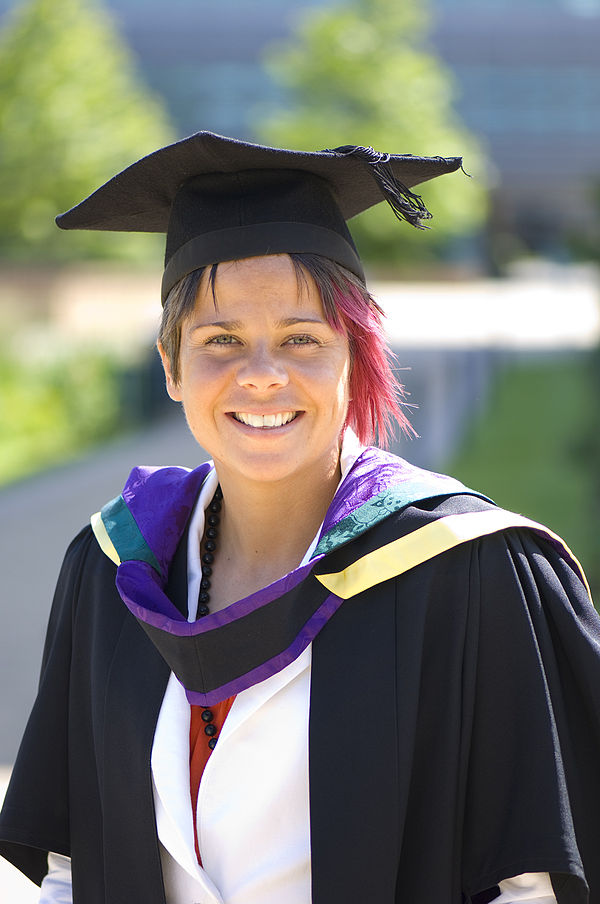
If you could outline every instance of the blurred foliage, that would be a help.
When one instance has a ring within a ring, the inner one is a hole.
[[[157,251],[156,237],[78,232],[61,235],[54,223],[54,216],[75,204],[124,166],[172,139],[171,130],[161,103],[150,95],[137,76],[131,55],[107,13],[93,0],[26,0],[4,18],[0,35],[0,127],[2,142],[0,149],[0,259],[58,261],[79,257],[141,258]]]
[[[426,0],[348,0],[331,8],[305,13],[291,42],[271,48],[265,62],[277,81],[287,90],[284,107],[259,112],[258,137],[273,144],[307,150],[351,144],[372,146],[381,151],[432,156],[463,156],[470,180],[461,171],[423,185],[424,202],[435,217],[428,235],[395,221],[387,205],[378,205],[351,224],[360,252],[368,261],[421,261],[434,258],[459,237],[476,233],[485,216],[484,155],[476,139],[462,126],[453,108],[455,85],[451,74],[441,63],[427,40],[431,21]],[[400,242],[397,227],[402,230]]]
[[[115,433],[119,425],[120,415],[119,368],[116,361],[106,354],[91,351],[87,348],[62,353],[59,357],[32,359],[6,353],[0,356],[0,393],[2,397],[2,418],[0,422],[0,484],[11,482],[43,468],[65,462],[93,444]]]
[[[598,554],[600,530],[600,418],[597,401],[600,384],[600,350],[592,354],[578,353],[574,355],[515,364],[501,375],[486,411],[472,426],[465,439],[462,451],[449,466],[450,472],[472,488],[483,491],[503,507],[523,514],[545,524],[565,539],[583,564],[598,605],[600,601],[600,558]]]

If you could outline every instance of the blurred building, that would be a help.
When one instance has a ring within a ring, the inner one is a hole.
[[[600,195],[600,0],[431,0],[436,22],[432,41],[457,79],[457,107],[467,125],[484,139],[494,166],[492,177],[494,196],[490,257],[511,256],[515,244],[560,258],[570,237],[591,232],[597,212],[590,198]],[[149,84],[166,99],[181,136],[202,128],[253,139],[253,121],[258,105],[279,95],[278,89],[260,65],[265,46],[288,36],[298,15],[310,7],[328,5],[341,0],[224,0],[220,3],[177,0],[105,0],[137,55]],[[14,0],[0,0],[0,12],[15,5]]]
[[[485,138],[496,172],[494,193],[493,226],[497,242],[516,235],[527,248],[560,258],[569,239],[588,240],[600,213],[600,0],[436,0],[438,19],[435,40],[441,55],[456,75],[460,89],[458,107],[468,127]]]

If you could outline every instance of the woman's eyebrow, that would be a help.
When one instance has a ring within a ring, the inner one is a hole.
[[[242,329],[243,325],[241,321],[218,321],[203,323],[197,323],[192,326],[192,331],[199,329],[213,328],[222,329],[230,332]]]
[[[325,323],[324,319],[305,316],[301,317],[291,317],[280,320],[277,324],[278,327],[287,327],[292,326],[303,323],[323,324]]]

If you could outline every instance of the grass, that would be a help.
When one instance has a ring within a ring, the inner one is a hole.
[[[598,430],[597,410],[590,354],[580,353],[567,356],[538,359],[509,366],[499,379],[485,414],[472,425],[461,452],[447,469],[469,486],[483,491],[503,507],[526,515],[545,524],[564,538],[583,564],[598,597],[600,589],[599,545],[600,529],[596,495],[600,465],[597,437],[591,433]]]

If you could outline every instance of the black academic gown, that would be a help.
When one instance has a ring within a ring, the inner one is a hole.
[[[309,749],[313,904],[456,904],[473,899],[505,878],[527,872],[550,872],[559,904],[584,904],[589,884],[592,904],[600,903],[600,622],[575,571],[547,541],[526,530],[513,529],[463,544],[346,600],[313,641]],[[72,856],[74,904],[165,904],[153,805],[150,757],[155,726],[169,674],[167,665],[114,589],[115,567],[103,554],[87,528],[71,544],[59,579],[46,643],[39,695],[27,728],[0,819],[0,851],[38,884],[45,873],[47,850]],[[411,505],[324,558],[315,569],[322,574],[338,571],[360,556],[443,515],[490,507],[474,496],[452,496]],[[167,594],[183,609],[187,598],[185,536],[172,563]]]

